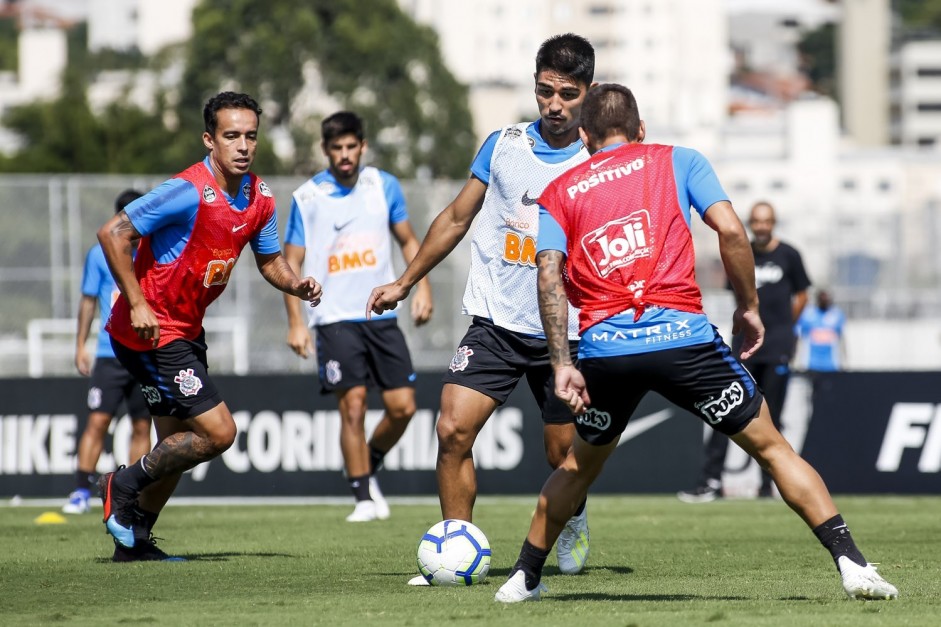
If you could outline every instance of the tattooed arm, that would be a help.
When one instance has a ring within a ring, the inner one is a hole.
[[[135,274],[133,263],[133,253],[141,236],[123,210],[114,216],[98,230],[97,235],[112,275],[130,307],[131,326],[141,339],[152,341],[155,348],[159,340],[160,332],[158,321],[144,296]]]
[[[582,414],[590,400],[581,374],[572,363],[568,338],[568,299],[563,285],[562,272],[565,261],[565,254],[556,250],[545,250],[538,253],[537,257],[538,281],[537,286],[540,315],[547,341],[550,360],[555,376],[555,393],[559,398],[567,403],[573,414]]]

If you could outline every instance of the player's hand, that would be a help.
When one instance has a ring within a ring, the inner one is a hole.
[[[433,312],[433,305],[430,288],[424,283],[420,283],[414,296],[411,301],[411,312],[412,318],[416,326],[421,326],[430,320]]]
[[[394,309],[400,301],[404,300],[408,295],[410,290],[403,287],[396,282],[394,282],[374,288],[371,293],[367,301],[366,308],[366,319],[371,319],[371,313],[381,314],[385,311]]]
[[[745,360],[749,358],[760,348],[763,343],[765,333],[763,324],[757,311],[741,308],[737,308],[733,315],[733,324],[732,331],[733,335],[744,334],[741,352],[739,356],[740,360]]]
[[[158,346],[160,335],[160,331],[159,324],[155,315],[146,301],[142,301],[141,303],[132,307],[130,311],[131,327],[142,340],[151,342],[153,349]]]
[[[81,349],[76,352],[75,359],[75,364],[78,371],[82,376],[90,376],[92,361],[88,352],[83,349]]]
[[[295,296],[305,301],[309,302],[310,307],[315,307],[320,304],[322,297],[322,286],[312,277],[308,276],[298,282],[290,292]]]
[[[558,368],[555,372],[555,395],[566,403],[573,415],[582,415],[591,401],[587,391],[584,377],[573,364]]]
[[[289,328],[287,338],[287,344],[296,354],[305,359],[313,352],[313,345],[310,334],[306,326],[300,325],[296,325]]]

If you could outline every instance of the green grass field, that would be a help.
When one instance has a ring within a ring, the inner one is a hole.
[[[0,506],[0,624],[303,625],[387,624],[392,625],[600,625],[673,626],[852,625],[941,625],[941,498],[843,497],[836,500],[867,559],[881,563],[880,572],[900,589],[900,599],[892,602],[848,601],[830,557],[800,520],[780,501],[731,500],[701,505],[682,504],[672,497],[591,497],[589,504],[593,548],[586,572],[576,577],[561,576],[551,556],[543,579],[550,591],[542,602],[505,606],[492,600],[514,562],[535,502],[534,498],[480,498],[474,520],[490,538],[494,555],[488,582],[469,588],[411,588],[405,582],[416,573],[415,552],[419,536],[439,518],[437,504],[406,505],[394,503],[391,520],[365,524],[345,523],[350,506],[168,506],[156,528],[164,550],[187,557],[188,563],[111,564],[111,541],[104,533],[99,511],[56,525],[37,525],[33,519],[51,508]]]

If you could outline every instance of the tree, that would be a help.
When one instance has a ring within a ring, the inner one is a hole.
[[[204,154],[202,109],[206,99],[224,88],[243,91],[254,95],[265,111],[256,164],[259,173],[308,173],[319,160],[319,116],[333,111],[319,111],[310,105],[305,77],[318,74],[330,98],[363,116],[375,163],[399,176],[463,177],[475,146],[466,88],[457,82],[442,62],[435,33],[406,17],[394,0],[287,0],[203,0],[194,10],[192,39],[150,61],[135,53],[100,52],[90,55],[84,47],[85,27],[76,28],[69,34],[70,60],[60,99],[17,107],[7,112],[3,123],[23,138],[25,147],[12,158],[0,158],[0,171],[91,172],[170,172]],[[159,93],[153,114],[119,100],[98,117],[90,110],[84,89],[104,63],[123,68],[141,68],[180,60],[184,61],[183,81],[168,93]],[[271,139],[274,130],[286,131],[295,146],[295,156],[284,164],[276,158]]]
[[[286,171],[305,172],[311,169],[319,122],[297,101],[311,67],[317,69],[330,96],[365,119],[373,154],[381,166],[402,177],[412,177],[424,173],[434,177],[464,177],[474,142],[466,88],[458,83],[443,64],[434,32],[413,22],[393,0],[370,0],[367,11],[358,0],[279,0],[263,4],[250,0],[204,0],[194,11],[194,33],[189,45],[179,108],[181,128],[203,125],[199,115],[203,101],[223,86],[237,88],[257,96],[271,125],[286,127],[298,149],[292,162],[284,165]]]

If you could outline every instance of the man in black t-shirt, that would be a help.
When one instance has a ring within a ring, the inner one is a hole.
[[[753,236],[751,245],[755,260],[756,284],[758,291],[760,317],[765,327],[764,343],[755,354],[743,363],[752,374],[765,396],[775,427],[781,429],[781,416],[790,374],[789,364],[794,355],[796,344],[795,325],[808,299],[807,290],[811,284],[798,251],[774,236],[775,215],[773,207],[768,202],[759,202],[752,207],[748,224]],[[718,431],[712,431],[705,447],[705,460],[699,485],[695,489],[679,492],[678,497],[685,502],[695,503],[712,501],[723,495],[721,477],[728,446],[729,439]],[[770,475],[763,471],[758,497],[771,497],[771,483]],[[740,335],[733,338],[733,354],[740,355],[742,339]]]

